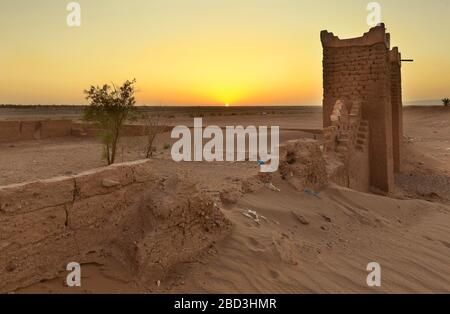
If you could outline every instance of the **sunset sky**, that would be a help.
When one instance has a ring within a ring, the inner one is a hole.
[[[82,91],[91,85],[113,82],[120,83],[127,79],[137,78],[137,98],[139,104],[194,105],[208,104],[213,105],[273,105],[320,104],[322,89],[322,49],[319,35],[321,30],[327,29],[342,38],[360,36],[368,30],[366,5],[370,1],[350,0],[311,1],[292,0],[81,0],[81,28],[69,28],[66,23],[68,1],[56,0],[0,0],[0,103],[39,104],[74,104],[85,103]],[[416,62],[403,65],[404,100],[438,99],[450,96],[450,0],[381,0],[383,20],[392,36],[392,46],[399,46],[404,58],[414,58]]]

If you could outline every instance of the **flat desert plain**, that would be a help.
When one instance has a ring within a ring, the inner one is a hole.
[[[105,257],[98,262],[82,265],[82,288],[66,288],[64,270],[53,278],[17,290],[16,292],[71,293],[132,293],[284,293],[325,292],[450,292],[450,108],[438,107],[404,107],[404,156],[402,173],[397,175],[395,192],[388,195],[366,194],[331,184],[315,194],[300,192],[281,179],[272,182],[278,191],[264,187],[248,193],[232,194],[224,200],[222,211],[232,225],[231,233],[191,260],[175,265],[164,279],[142,287],[133,277],[129,270],[115,260]],[[77,173],[105,165],[101,159],[102,145],[94,138],[69,137],[0,144],[0,185],[4,185]],[[281,126],[280,139],[282,143],[296,138],[315,137],[309,130],[322,128],[322,113],[320,107],[284,107],[280,108],[221,108],[204,111],[197,109],[171,109],[169,125],[192,125],[194,117],[201,113],[204,125],[250,125]],[[167,145],[174,142],[169,133],[158,135],[155,146],[154,170],[168,173],[175,173],[195,182],[203,189],[211,191],[232,190],[233,186],[253,176],[258,170],[258,166],[252,162],[232,163],[174,163]],[[12,120],[69,118],[75,120],[82,118],[79,110],[4,109],[0,110],[0,119]],[[118,162],[142,159],[146,139],[142,137],[122,137],[118,151]],[[382,271],[382,286],[371,288],[366,283],[367,265],[372,262],[380,263]],[[265,218],[256,221],[244,213],[250,210]]]

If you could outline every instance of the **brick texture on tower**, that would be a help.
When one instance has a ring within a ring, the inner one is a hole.
[[[353,104],[357,103],[361,110],[362,119],[368,122],[369,130],[369,181],[371,187],[387,192],[392,191],[394,184],[394,172],[400,171],[403,134],[402,119],[401,58],[397,48],[390,49],[390,36],[386,31],[385,25],[381,24],[371,29],[361,37],[350,39],[340,39],[327,31],[321,31],[321,38],[323,49],[323,122],[324,128],[332,126],[331,118],[336,101],[342,101],[347,105],[347,112],[351,112]]]

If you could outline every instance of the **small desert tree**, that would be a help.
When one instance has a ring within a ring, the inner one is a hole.
[[[147,137],[147,142],[145,148],[145,154],[146,158],[151,158],[153,155],[153,144],[158,134],[162,133],[164,131],[166,122],[167,122],[167,117],[163,116],[163,110],[162,106],[158,106],[153,113],[147,113],[143,115],[143,117],[145,124],[145,133]]]
[[[135,109],[134,86],[135,80],[131,81],[127,80],[122,86],[117,89],[113,83],[112,86],[106,84],[102,87],[96,86],[91,86],[89,90],[85,90],[86,98],[89,102],[89,106],[85,110],[84,114],[85,120],[97,123],[100,128],[100,137],[104,145],[104,157],[109,165],[114,163],[116,155],[116,151],[121,128],[125,121],[131,119],[133,113]]]
[[[445,98],[441,100],[443,101],[441,102],[445,105],[443,106],[449,106],[450,104],[450,99],[449,98]]]

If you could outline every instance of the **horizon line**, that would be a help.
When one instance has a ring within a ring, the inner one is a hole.
[[[235,105],[231,104],[227,107],[223,104],[158,104],[141,104],[141,103],[134,105],[137,107],[220,107],[228,108],[239,107],[313,107],[322,106],[322,102],[318,103],[312,103],[290,104],[249,104]],[[62,103],[58,104],[54,103],[50,104],[35,104],[13,103],[0,103],[1,107],[11,106],[38,107],[36,106],[48,107],[52,106],[53,107],[59,106],[64,107],[82,107],[89,106],[89,104],[74,104]],[[422,102],[440,102],[442,99],[421,99],[417,100],[407,100],[403,101],[403,105],[408,104]]]

